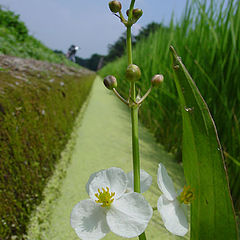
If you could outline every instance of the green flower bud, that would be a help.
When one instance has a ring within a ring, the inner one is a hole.
[[[118,1],[114,0],[114,1],[109,2],[109,6],[110,10],[114,13],[116,13],[120,11],[122,7],[121,3]]]
[[[141,77],[141,72],[140,68],[136,65],[134,64],[130,64],[127,68],[126,72],[126,76],[127,80],[132,81],[138,81]]]
[[[135,21],[136,19],[136,21],[141,17],[143,13],[142,9],[133,9],[133,17]]]
[[[153,87],[156,87],[162,84],[164,80],[164,76],[161,74],[156,74],[158,75],[154,75],[151,81]]]
[[[138,21],[137,20],[141,17],[143,13],[142,9],[133,9],[132,15],[133,13],[133,19],[134,23]],[[126,12],[127,17],[129,14],[129,8]]]
[[[113,90],[112,89],[117,87],[117,81],[115,77],[111,75],[109,75],[105,77],[103,82],[104,82],[105,87],[109,89],[109,90]]]

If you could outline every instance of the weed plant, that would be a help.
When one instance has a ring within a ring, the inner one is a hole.
[[[143,95],[150,86],[151,77],[159,72],[164,74],[165,80],[162,88],[152,92],[140,110],[140,117],[142,122],[153,131],[157,140],[163,144],[167,150],[177,154],[179,162],[181,159],[181,138],[182,130],[181,115],[177,93],[174,85],[169,48],[170,44],[176,45],[177,50],[191,74],[208,105],[215,121],[224,152],[228,170],[231,190],[235,206],[239,212],[240,204],[240,161],[239,157],[240,147],[240,131],[239,127],[240,115],[239,103],[240,99],[240,84],[239,80],[240,76],[239,60],[240,52],[240,1],[212,1],[208,4],[209,1],[197,1],[195,0],[187,3],[184,13],[181,19],[175,23],[173,19],[168,27],[162,27],[153,34],[137,43],[134,49],[133,54],[135,62],[142,69],[142,79],[137,84]],[[105,66],[100,72],[101,76],[105,76],[110,74],[116,76],[119,83],[121,93],[127,96],[129,87],[125,81],[126,55],[116,61]],[[186,111],[192,107],[186,106]]]
[[[17,239],[22,239],[22,234],[25,233],[30,213],[36,205],[40,203],[42,191],[48,179],[51,175],[63,149],[70,135],[75,118],[78,113],[90,90],[93,81],[94,75],[86,75],[81,77],[74,75],[55,75],[50,72],[34,72],[26,73],[25,78],[18,78],[14,77],[9,73],[9,69],[0,68],[0,77],[0,214],[1,218],[0,229],[0,239],[13,239],[14,235]]]

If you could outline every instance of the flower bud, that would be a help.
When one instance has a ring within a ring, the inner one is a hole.
[[[126,76],[127,80],[132,81],[138,81],[141,77],[141,72],[140,68],[136,65],[134,64],[130,64],[127,68],[126,72]]]
[[[120,11],[122,7],[121,3],[118,1],[114,0],[114,1],[109,2],[109,6],[110,10],[114,13],[116,13]]]
[[[143,13],[142,9],[140,9],[136,8],[138,9],[133,9],[133,17],[136,21],[141,17]]]
[[[141,17],[143,13],[142,9],[133,9],[133,13],[132,11],[133,17],[133,21],[136,22],[137,22],[137,20]],[[127,17],[129,14],[129,8],[126,12]]]
[[[105,77],[103,82],[104,82],[105,87],[109,89],[109,90],[113,90],[112,89],[117,87],[117,81],[115,77],[111,75],[109,75]]]
[[[158,75],[154,75],[151,81],[153,87],[156,87],[163,83],[164,78],[162,74],[156,74]]]

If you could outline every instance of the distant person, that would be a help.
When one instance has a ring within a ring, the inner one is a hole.
[[[76,53],[79,48],[78,46],[73,45],[72,44],[68,50],[67,57],[70,61],[75,62],[76,62],[75,57]]]

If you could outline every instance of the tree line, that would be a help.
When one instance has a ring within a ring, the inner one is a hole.
[[[124,55],[126,46],[126,32],[124,32],[115,43],[111,44],[108,45],[108,54],[106,55],[102,55],[95,53],[90,57],[91,58],[86,59],[79,57],[76,56],[76,63],[91,70],[96,71],[108,63],[111,62]],[[151,33],[153,33],[160,28],[168,28],[159,23],[153,22],[144,27],[142,27],[138,34],[135,37],[134,35],[132,40],[133,46],[139,41],[143,39],[148,37]]]

